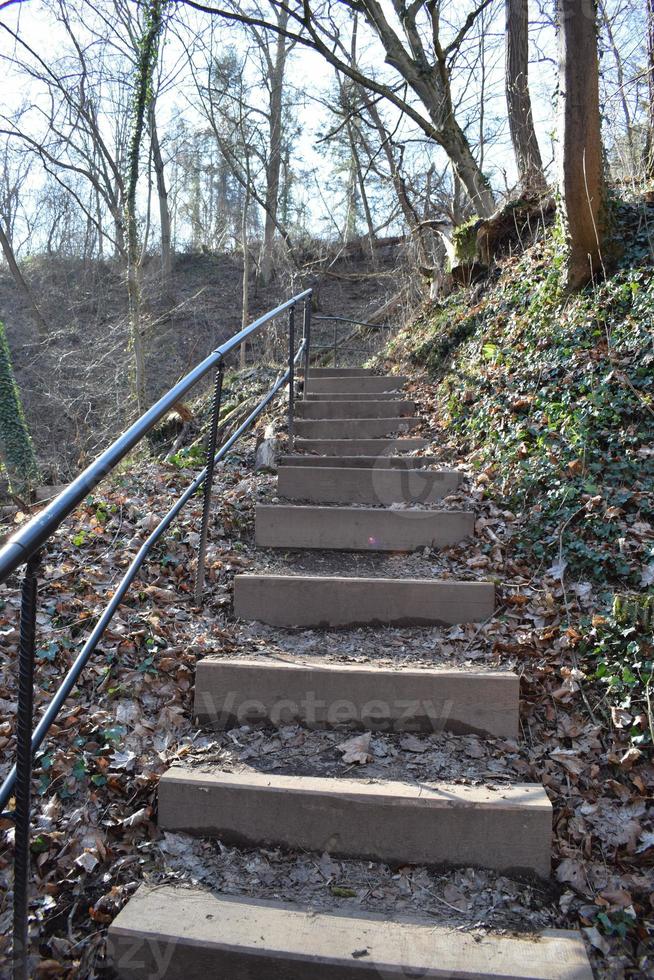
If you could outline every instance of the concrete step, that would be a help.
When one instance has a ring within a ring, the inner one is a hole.
[[[309,377],[322,378],[335,378],[353,376],[357,377],[366,376],[377,376],[376,370],[371,368],[349,367],[316,367],[310,366],[309,373]],[[299,376],[303,376],[304,372],[303,368],[299,370]]]
[[[413,551],[422,547],[446,547],[457,543],[474,533],[475,518],[473,512],[455,511],[432,511],[419,509],[393,510],[378,508],[316,507],[292,505],[257,505],[256,510],[256,544],[260,547],[292,549],[321,549],[355,551]],[[384,469],[383,474],[395,472]],[[349,471],[337,470],[341,474]]]
[[[543,787],[535,784],[502,785],[502,789],[443,783],[436,788],[426,784],[389,781],[373,783],[358,779],[287,775],[278,773],[230,772],[208,765],[201,770],[174,766],[160,778],[158,797],[159,826],[167,831],[219,837],[226,845],[290,848],[383,862],[393,865],[478,866],[516,874],[533,873],[547,878],[550,872],[552,806]]]
[[[332,468],[336,467],[347,468],[374,468],[415,469],[432,468],[438,465],[438,460],[432,456],[413,457],[407,456],[318,456],[313,454],[304,456],[300,455],[285,455],[280,457],[279,466],[307,466]]]
[[[388,506],[399,503],[412,504],[423,504],[434,503],[456,490],[461,480],[461,472],[454,470],[402,469],[389,467],[355,468],[349,469],[342,467],[291,467],[279,466],[278,471],[278,496],[291,500],[301,500],[313,503],[358,503]]]
[[[109,927],[108,958],[122,980],[219,980],[357,980],[361,978],[409,978],[464,980],[594,980],[580,934],[554,929],[522,936],[460,931],[433,923],[433,919],[398,917],[359,911],[322,912],[276,901],[221,895],[204,889],[168,884],[142,885]]]
[[[283,627],[345,627],[362,624],[428,625],[465,623],[483,621],[491,617],[495,607],[495,586],[489,582],[339,577],[316,577],[285,575],[241,575],[234,578],[234,613],[237,618]]]
[[[390,392],[339,392],[305,393],[304,400],[313,401],[394,401],[403,397],[402,390]]]
[[[298,722],[310,728],[326,729],[343,726],[380,732],[436,732],[473,733],[513,739],[518,739],[519,677],[508,671],[464,671],[448,669],[390,669],[371,665],[329,664],[309,665],[262,658],[234,660],[208,656],[197,663],[194,712],[201,724],[220,729],[264,721],[277,727]]]
[[[365,419],[388,418],[389,413],[394,417],[414,416],[416,402],[396,399],[392,405],[392,412],[387,401],[336,401],[332,402],[324,401],[300,401],[296,403],[296,417],[306,419]]]
[[[389,417],[391,418],[361,419],[339,419],[331,420],[295,419],[295,435],[299,438],[311,439],[370,438],[378,438],[385,437],[398,433],[407,433],[420,427],[421,420],[414,418]]]
[[[376,457],[395,453],[412,452],[426,448],[429,444],[428,440],[418,437],[406,437],[398,439],[316,439],[296,438],[294,447],[297,452],[311,452],[326,455],[340,455],[353,456],[368,455]]]
[[[338,379],[330,378],[312,378],[310,374],[305,387],[308,392],[319,393],[332,391],[345,393],[350,392],[359,392],[363,393],[397,391],[403,388],[407,381],[407,377],[397,376],[384,376],[354,377],[350,378],[342,377]]]

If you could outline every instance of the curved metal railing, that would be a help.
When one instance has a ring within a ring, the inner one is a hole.
[[[122,434],[43,510],[10,538],[0,550],[0,585],[21,566],[26,565],[21,594],[21,615],[18,666],[18,691],[16,737],[16,763],[0,788],[0,812],[15,823],[14,857],[13,952],[15,980],[27,980],[29,868],[32,760],[77,682],[129,588],[152,549],[195,493],[204,487],[203,508],[195,587],[196,600],[201,603],[214,467],[263,412],[281,389],[288,386],[288,413],[289,443],[293,443],[295,385],[295,367],[303,359],[305,378],[309,370],[312,289],[291,298],[265,314],[217,348],[172,388]],[[150,534],[133,559],[114,593],[32,733],[37,584],[40,555],[43,547],[63,522],[84,499],[189,391],[212,371],[216,372],[206,465]],[[284,313],[288,313],[288,364],[270,390],[248,417],[221,447],[217,449],[217,436],[225,359],[230,352]],[[296,312],[301,306],[304,311],[301,343],[296,345]],[[13,793],[15,797],[14,810],[4,810]]]

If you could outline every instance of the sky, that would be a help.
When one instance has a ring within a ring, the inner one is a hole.
[[[478,145],[480,88],[484,86],[483,108],[484,142],[483,166],[500,192],[515,183],[516,173],[506,117],[503,37],[504,17],[502,0],[495,0],[475,35],[471,34],[453,88],[459,116],[473,145]],[[334,72],[317,53],[298,45],[290,57],[288,79],[293,89],[301,133],[294,147],[294,157],[303,174],[311,174],[299,192],[317,223],[330,223],[325,211],[339,212],[338,189],[330,190],[332,171],[329,148],[319,142],[319,137],[333,122],[333,117],[319,101],[327,98],[334,81]],[[181,116],[189,127],[204,125],[184,56],[193,43],[193,35],[207,25],[209,16],[179,6],[175,10],[176,23],[168,31],[163,51],[163,75],[176,81],[166,86],[158,102],[159,124],[164,133]],[[530,80],[535,122],[544,162],[551,166],[555,155],[556,44],[553,26],[539,11],[539,5],[533,0],[529,6],[532,21]],[[26,1],[0,10],[0,20],[18,31],[48,63],[57,59],[65,44],[64,32],[41,0]],[[3,71],[2,100],[7,112],[29,100],[38,106],[43,98],[38,88],[16,73]],[[425,145],[423,136],[411,125],[400,123],[398,135],[408,140],[407,160],[412,156],[423,166],[432,159],[440,170],[447,162],[440,148]],[[634,35],[632,7],[626,0],[607,0],[615,14],[614,26],[617,43],[627,51],[627,35]],[[359,54],[361,65],[383,71],[383,55],[378,44],[361,28]],[[245,50],[243,31],[222,22],[214,24],[223,45]],[[619,124],[619,93],[612,91],[605,100],[608,124]],[[477,68],[465,69],[465,60],[473,64],[482,43],[488,56],[484,78]],[[12,53],[14,42],[0,30],[0,55]],[[77,0],[66,7],[71,20],[84,9],[81,0]],[[463,15],[469,7],[458,0],[452,7],[454,19]],[[110,0],[96,0],[97,11],[111,12]],[[641,42],[637,33],[628,43],[636,50]],[[388,121],[397,122],[394,109],[387,109]],[[387,11],[391,10],[388,0],[383,0]],[[610,66],[610,52],[603,64]]]

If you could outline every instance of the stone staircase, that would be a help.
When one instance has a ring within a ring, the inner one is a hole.
[[[175,765],[159,784],[159,823],[163,830],[208,838],[241,848],[279,848],[401,866],[480,867],[508,874],[547,878],[550,872],[552,807],[542,786],[532,783],[470,785],[459,781],[432,783],[401,772],[379,780],[276,771],[236,771],[206,759],[201,765]],[[551,930],[532,935],[472,935],[420,918],[389,918],[368,913],[322,912],[296,904],[239,897],[167,884],[142,886],[110,927],[109,952],[119,977],[248,980],[353,980],[360,977],[488,977],[586,980],[593,976],[579,935]],[[450,546],[474,535],[473,513],[441,504],[461,483],[458,471],[437,469],[432,458],[406,455],[429,444],[408,434],[421,427],[412,401],[404,396],[404,377],[381,377],[364,369],[314,369],[297,410],[295,453],[281,458],[277,493],[284,502],[256,506],[256,541],[259,548],[372,555]],[[519,684],[514,672],[440,667],[413,668],[279,659],[207,657],[197,665],[194,712],[206,730],[261,724],[277,727],[296,723],[315,733],[344,729],[368,732],[421,733],[448,732],[517,741]],[[280,629],[418,626],[482,622],[494,615],[496,587],[487,581],[304,573],[290,566],[285,573],[237,574],[234,584],[235,617]]]

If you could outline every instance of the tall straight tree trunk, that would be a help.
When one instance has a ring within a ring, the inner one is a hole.
[[[31,438],[25,417],[18,387],[14,375],[10,351],[3,323],[0,320],[0,451],[12,492],[22,500],[29,500],[31,490],[39,478],[38,468]]]
[[[627,169],[627,175],[633,178],[636,174],[638,163],[634,142],[631,114],[627,100],[627,88],[620,49],[613,30],[611,20],[603,0],[599,0],[598,8],[615,63],[618,86],[618,94],[625,122],[625,128],[628,154]]]
[[[266,198],[264,236],[260,275],[262,283],[267,286],[272,279],[274,241],[277,224],[282,156],[284,75],[288,51],[286,38],[280,33],[276,40],[275,55],[270,76],[269,155],[266,177]],[[288,22],[288,14],[284,11],[279,11],[278,20],[280,30],[284,30]]]
[[[506,22],[506,95],[510,132],[518,169],[521,191],[526,194],[543,192],[546,185],[540,151],[534,126],[528,79],[528,0],[505,0]]]
[[[133,122],[129,148],[125,216],[127,228],[127,285],[131,342],[134,359],[134,394],[139,414],[145,410],[146,398],[146,373],[142,326],[142,302],[140,272],[140,255],[136,205],[140,153],[146,114],[151,100],[153,74],[157,59],[159,37],[163,26],[162,13],[163,0],[149,0],[145,15],[145,26],[139,45],[139,55],[136,70],[133,104]]]
[[[602,246],[605,229],[603,162],[599,96],[597,30],[594,4],[572,0],[559,0],[558,12],[559,20],[559,185],[563,221],[569,249],[566,267],[566,279],[569,288],[577,288],[587,283],[602,265]]]
[[[649,180],[654,180],[654,0],[646,0],[647,8],[648,40],[648,60],[647,64],[648,72],[649,109],[648,118],[648,134],[646,148],[646,158],[645,163],[646,175]]]
[[[172,264],[172,248],[171,221],[168,200],[168,192],[165,177],[164,165],[159,140],[155,112],[155,103],[150,106],[150,132],[152,148],[153,164],[155,172],[158,200],[161,235],[161,257],[162,283],[164,291],[170,300],[174,302],[174,290]]]
[[[0,244],[14,281],[19,291],[22,295],[30,310],[30,314],[39,334],[43,336],[47,334],[47,326],[43,317],[40,312],[35,300],[20,270],[10,241],[0,223]]]
[[[353,157],[356,169],[359,195],[361,202],[366,222],[369,247],[371,259],[374,266],[376,262],[375,249],[375,230],[370,203],[368,197],[364,173],[363,173],[359,154],[353,137],[351,143]]]
[[[346,188],[346,210],[343,234],[343,240],[346,245],[355,240],[357,233],[357,219],[358,187],[356,170],[356,166],[353,153],[351,154],[348,168]]]
[[[244,191],[244,196],[242,216],[242,233],[241,233],[243,257],[242,296],[242,329],[245,329],[249,321],[249,289],[250,259],[248,237],[249,189],[246,187]],[[240,346],[240,369],[246,368],[246,353],[247,343],[245,340]]]

